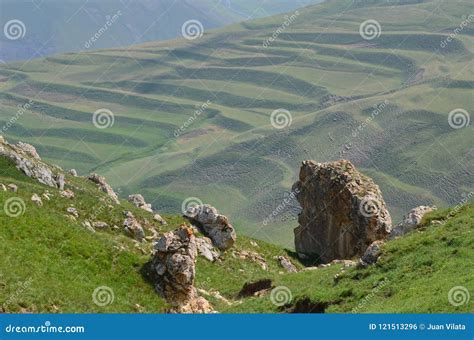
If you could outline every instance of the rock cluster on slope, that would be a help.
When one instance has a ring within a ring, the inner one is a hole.
[[[116,204],[120,204],[120,202],[117,195],[112,188],[106,181],[105,178],[95,173],[93,173],[88,176],[88,179],[98,185],[101,190],[106,193],[111,200]]]
[[[186,313],[208,313],[214,310],[207,300],[199,296],[194,285],[195,277],[195,269],[197,250],[196,239],[191,228],[186,226],[182,226],[174,231],[166,233],[155,243],[155,253],[151,261],[148,265],[151,272],[149,274],[155,285],[156,290],[163,296],[172,307],[171,312]]]
[[[133,194],[128,196],[128,201],[132,203],[135,207],[140,208],[151,213],[153,213],[152,207],[151,204],[146,203],[145,199],[144,198],[141,194]]]
[[[347,259],[357,256],[361,256],[369,245],[376,240],[383,239],[388,235],[391,229],[391,219],[379,188],[371,179],[357,171],[351,162],[346,160],[340,160],[335,162],[323,163],[317,163],[313,161],[304,161],[300,169],[299,180],[293,185],[293,191],[297,193],[296,197],[302,208],[298,218],[299,226],[294,230],[296,251],[301,257],[316,256],[323,262],[329,262],[335,259]]]
[[[422,219],[425,214],[430,212],[436,209],[436,207],[424,206],[419,206],[414,208],[404,217],[402,221],[393,228],[388,238],[393,239],[399,236],[401,236],[417,228],[421,223]]]
[[[0,135],[0,155],[5,157],[12,161],[15,166],[27,176],[34,179],[43,184],[63,190],[64,188],[64,175],[59,168],[48,165],[42,162],[35,148],[31,145],[21,142],[14,145],[9,143]]]
[[[192,206],[187,209],[184,215],[192,221],[196,223],[211,240],[216,247],[222,250],[226,250],[233,246],[233,245],[236,240],[236,234],[234,228],[229,222],[227,217],[218,213],[217,209],[210,205],[205,204],[205,205]]]

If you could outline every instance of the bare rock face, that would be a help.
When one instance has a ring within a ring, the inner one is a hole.
[[[149,265],[152,272],[150,276],[153,280],[157,291],[171,304],[172,308],[171,312],[184,313],[208,313],[214,310],[207,300],[199,296],[194,285],[195,275],[195,268],[197,253],[196,239],[191,228],[186,226],[182,226],[174,231],[166,233],[155,243],[155,253]]]
[[[128,201],[132,203],[134,206],[142,209],[151,213],[153,213],[153,211],[151,205],[151,204],[146,203],[145,199],[144,198],[141,194],[133,194],[128,196]]]
[[[62,190],[64,186],[64,174],[62,174],[60,169],[48,165],[42,162],[36,150],[32,145],[20,142],[15,145],[9,143],[1,137],[0,140],[0,155],[10,159],[17,168],[29,177],[35,179],[39,182],[46,185],[59,188]]]
[[[391,232],[388,238],[391,239],[401,236],[415,229],[420,226],[422,219],[426,213],[436,210],[436,207],[424,206],[418,206],[410,211],[405,217],[404,215],[403,221],[396,225]]]
[[[112,200],[115,204],[120,204],[120,202],[117,195],[112,188],[106,181],[105,178],[95,173],[93,173],[88,176],[88,179],[97,184],[101,190],[107,194]]]
[[[201,227],[203,232],[210,238],[215,246],[221,250],[226,250],[233,246],[233,245],[236,240],[236,234],[234,228],[229,222],[227,217],[218,213],[217,209],[210,205],[201,205],[189,207],[184,215],[192,221],[197,223],[199,227]]]
[[[357,171],[350,161],[344,160],[327,163],[318,163],[310,160],[303,162],[300,170],[299,179],[293,186],[293,191],[298,192],[297,199],[302,208],[298,221],[300,225],[294,230],[296,251],[302,258],[317,256],[322,262],[326,263],[336,259],[347,259],[357,256],[361,256],[369,245],[376,240],[384,239],[391,230],[391,219],[379,188],[371,179]]]

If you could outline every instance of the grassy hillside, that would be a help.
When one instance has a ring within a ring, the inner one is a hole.
[[[3,312],[164,312],[166,304],[142,277],[141,268],[150,259],[151,242],[138,244],[124,234],[122,228],[111,228],[93,233],[81,226],[80,221],[93,215],[112,226],[121,224],[124,209],[131,210],[146,226],[147,235],[153,226],[161,233],[176,228],[184,220],[176,216],[165,216],[170,225],[160,227],[151,221],[150,214],[123,202],[120,207],[102,209],[105,195],[83,178],[67,177],[67,188],[72,188],[77,196],[73,199],[60,198],[57,190],[36,183],[20,173],[4,159],[0,158],[0,183],[18,185],[18,192],[0,191],[0,274],[0,300]],[[285,273],[274,258],[277,254],[291,256],[291,252],[275,246],[239,235],[235,247],[224,253],[221,261],[213,263],[198,257],[196,287],[207,292],[220,293],[228,302],[214,296],[206,296],[219,312],[290,312],[297,301],[306,301],[304,305],[322,312],[472,312],[472,302],[457,307],[449,303],[448,293],[453,287],[462,286],[472,292],[474,288],[472,279],[474,272],[472,267],[474,242],[474,204],[450,211],[446,210],[438,211],[426,218],[423,228],[404,237],[386,244],[381,258],[377,264],[366,269],[352,267],[343,269],[341,264],[305,271],[301,265],[293,261],[301,271],[297,273]],[[273,285],[282,291],[287,306],[273,304],[270,291],[255,297],[241,298],[237,296],[244,284],[259,279],[271,279]],[[103,306],[96,305],[92,297],[95,289],[106,286],[112,290],[114,298]],[[259,253],[268,264],[267,272],[253,261],[241,259],[238,254],[244,250]],[[23,213],[16,217],[7,216],[6,203],[12,199],[24,201]],[[33,194],[43,194],[48,189],[52,198],[39,207],[29,200]],[[73,221],[67,217],[66,209],[73,204],[79,212],[79,220]]]
[[[297,170],[302,159],[325,161],[346,158],[375,179],[380,186],[395,221],[418,204],[454,205],[462,199],[461,193],[474,191],[473,177],[472,127],[451,128],[448,113],[459,108],[472,113],[474,75],[472,65],[474,46],[472,23],[459,30],[454,39],[443,45],[449,34],[459,27],[472,8],[470,0],[450,2],[440,0],[389,2],[383,1],[357,2],[346,0],[333,0],[292,13],[242,23],[205,33],[203,37],[192,41],[181,39],[113,49],[61,55],[25,63],[14,63],[0,66],[0,124],[9,140],[22,140],[35,144],[47,160],[86,173],[93,169],[104,175],[123,195],[141,191],[159,212],[179,213],[183,199],[193,196],[212,204],[230,216],[239,233],[291,247],[293,227],[297,225],[295,203],[279,208],[297,175]],[[94,111],[108,109],[114,114],[114,124],[106,129],[97,129],[92,122]],[[376,20],[381,26],[381,35],[366,41],[359,33],[359,26],[366,20]],[[279,108],[291,113],[292,124],[280,130],[271,125],[271,113]],[[268,223],[262,222],[278,208],[278,215]],[[17,105],[24,106],[31,103],[21,114]]]

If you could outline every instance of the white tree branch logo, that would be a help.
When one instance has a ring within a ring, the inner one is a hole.
[[[365,21],[361,23],[359,28],[359,32],[362,38],[366,40],[372,40],[377,38],[380,37],[382,30],[380,25],[378,21],[371,19]]]
[[[15,218],[20,216],[24,214],[26,207],[25,203],[21,198],[17,197],[13,197],[8,199],[7,199],[4,204],[4,209],[5,213],[7,216]]]
[[[468,303],[470,299],[470,294],[467,288],[463,286],[456,286],[452,288],[451,288],[449,292],[448,293],[448,300],[450,304],[456,307],[459,306],[463,305]]]
[[[102,307],[109,305],[113,303],[115,298],[113,290],[110,287],[106,286],[99,286],[93,291],[92,298],[94,303],[99,306]]]
[[[204,28],[201,22],[197,20],[194,19],[184,22],[181,28],[182,36],[186,39],[190,40],[194,40],[202,37],[204,32]]]
[[[17,19],[15,19],[8,21],[4,26],[4,33],[6,37],[10,40],[16,40],[20,39],[24,37],[26,33],[26,28],[23,22]]]
[[[451,127],[455,129],[460,129],[469,125],[470,123],[470,117],[469,113],[465,110],[460,108],[458,108],[451,111],[448,116],[448,122]]]
[[[291,291],[288,287],[284,286],[280,286],[273,288],[270,295],[270,299],[273,304],[280,307],[288,304],[292,301],[293,297]]]
[[[274,128],[278,129],[282,129],[290,126],[292,122],[292,116],[291,114],[288,110],[282,108],[278,109],[277,109],[272,112],[270,118],[271,124]]]
[[[107,109],[103,108],[94,112],[93,117],[93,123],[95,127],[101,129],[105,129],[113,126],[115,119],[113,112]]]

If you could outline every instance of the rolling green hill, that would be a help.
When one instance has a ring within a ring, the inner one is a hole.
[[[205,33],[201,38],[193,40],[180,39],[121,48],[59,55],[25,63],[13,63],[0,66],[0,124],[9,140],[21,140],[34,144],[46,160],[84,173],[94,170],[105,176],[124,195],[140,191],[158,212],[179,213],[184,199],[194,197],[213,205],[230,217],[239,233],[274,243],[291,246],[298,207],[293,203],[281,205],[297,176],[297,170],[302,159],[329,161],[346,157],[379,184],[395,222],[410,209],[419,204],[435,204],[440,207],[457,205],[463,194],[474,190],[472,125],[450,119],[449,113],[457,109],[467,119],[474,106],[472,91],[474,80],[472,64],[474,48],[472,20],[464,14],[472,12],[472,1],[381,1],[357,2],[346,0],[333,0],[283,15],[249,21]],[[382,34],[364,39],[358,30],[366,20],[377,20]],[[100,129],[93,124],[94,112],[101,109],[112,111],[114,120]],[[278,113],[291,114],[291,125],[278,129],[271,124],[272,111]],[[451,33],[456,38],[447,40]]]
[[[16,184],[18,192],[0,190],[0,312],[43,312],[60,313],[121,312],[160,313],[166,310],[166,303],[143,277],[142,270],[151,255],[152,241],[137,243],[114,225],[122,225],[124,210],[131,211],[145,227],[145,233],[149,236],[151,228],[158,229],[159,235],[185,222],[180,216],[166,215],[168,225],[164,226],[152,221],[151,214],[122,201],[120,206],[106,207],[106,196],[92,182],[80,177],[66,176],[66,189],[73,190],[76,196],[72,199],[61,197],[58,190],[38,183],[20,173],[5,157],[0,157],[0,184]],[[274,256],[282,255],[291,257],[293,253],[280,247],[239,235],[235,246],[222,254],[220,260],[213,263],[199,256],[196,269],[196,287],[212,304],[217,311],[226,313],[289,312],[397,312],[423,313],[442,312],[469,312],[473,309],[463,295],[454,297],[453,289],[474,291],[472,260],[474,241],[474,205],[457,206],[454,210],[439,210],[424,218],[423,227],[399,239],[386,243],[381,257],[376,264],[367,268],[345,267],[341,264],[307,270],[293,258],[299,272],[289,274],[279,266]],[[261,279],[271,279],[274,293],[269,290],[256,296],[239,297],[239,293],[245,283]],[[92,232],[81,225],[84,219],[93,219],[107,222],[110,227]],[[265,271],[258,263],[239,257],[244,251],[258,254],[269,266]],[[42,196],[46,191],[51,198],[39,206],[30,200],[33,194]],[[80,216],[76,219],[69,218],[66,209],[74,205]]]

